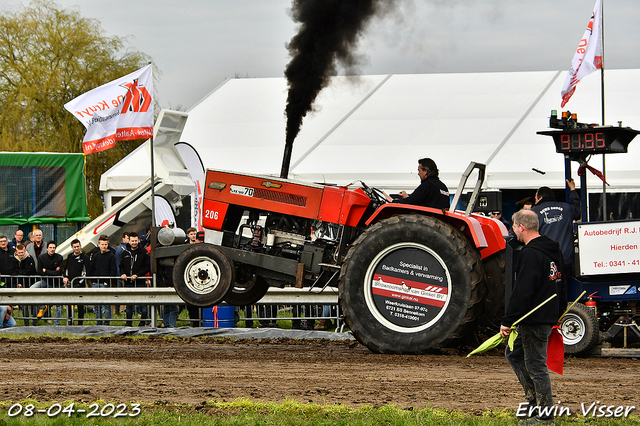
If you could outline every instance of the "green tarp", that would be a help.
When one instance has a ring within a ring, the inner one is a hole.
[[[17,153],[1,152],[0,157],[0,225],[14,225],[77,222],[89,222],[86,194],[83,154],[46,153]]]

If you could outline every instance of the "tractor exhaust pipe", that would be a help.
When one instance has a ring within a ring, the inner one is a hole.
[[[281,169],[280,178],[287,179],[289,171],[292,152],[293,141],[287,141],[285,146],[282,165]]]

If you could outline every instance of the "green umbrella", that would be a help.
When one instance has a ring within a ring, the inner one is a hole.
[[[502,337],[500,333],[498,333],[483,343],[477,348],[467,355],[467,357],[487,351],[496,347],[506,340],[508,337]],[[547,299],[529,312],[512,324],[511,328],[511,332],[509,336],[509,340],[510,348],[513,348],[513,343],[517,335],[515,329],[518,323],[520,322],[544,305],[557,296],[557,294],[554,294]]]

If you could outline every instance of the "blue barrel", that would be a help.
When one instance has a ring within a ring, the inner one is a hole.
[[[215,307],[204,308],[202,309],[203,327],[233,328],[235,327],[234,317],[235,313],[234,306],[224,305],[219,305]],[[215,312],[217,307],[217,313]]]

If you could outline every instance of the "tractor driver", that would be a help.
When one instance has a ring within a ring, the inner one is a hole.
[[[436,164],[431,158],[423,158],[418,161],[418,175],[421,180],[420,184],[409,196],[405,191],[401,191],[396,199],[391,197],[385,193],[386,200],[390,202],[415,205],[441,209],[448,209],[450,206],[450,202],[448,189],[444,183],[438,178],[439,172]]]

